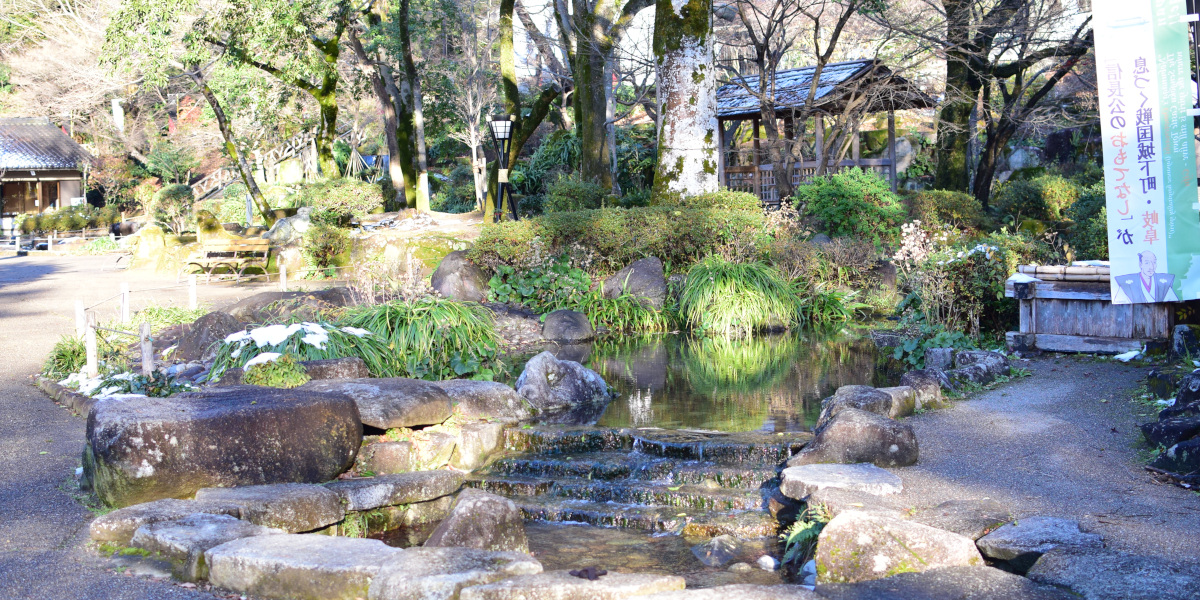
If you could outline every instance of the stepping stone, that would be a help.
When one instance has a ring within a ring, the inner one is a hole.
[[[892,398],[891,408],[888,416],[893,419],[910,416],[915,412],[917,405],[917,397],[916,390],[908,386],[895,386],[897,387],[878,388],[878,391],[886,393]]]
[[[460,596],[461,600],[562,600],[566,599],[607,600],[622,600],[626,598],[646,596],[657,593],[684,589],[685,581],[682,577],[646,574],[629,574],[610,572],[594,581],[569,575],[568,571],[563,570],[516,577],[498,582],[464,589]]]
[[[970,538],[910,521],[859,511],[844,511],[826,524],[819,537],[815,559],[819,581],[823,583],[849,583],[887,578],[902,573],[923,571],[939,567],[983,565],[983,559]]]
[[[1050,586],[1040,585],[1022,577],[993,568],[981,566],[958,566],[938,568],[918,573],[904,573],[883,579],[847,584],[820,584],[816,586],[817,597],[829,600],[1073,600],[1078,600],[1073,594]]]
[[[1060,547],[1083,548],[1100,548],[1104,546],[1100,535],[1082,532],[1077,521],[1050,517],[1031,517],[1018,520],[1000,527],[994,531],[978,539],[977,546],[983,554],[992,559],[1006,561],[1021,572],[1028,570],[1041,555],[1053,548]]]
[[[704,589],[685,590],[666,592],[644,596],[644,600],[823,600],[816,593],[802,586],[796,585],[761,585],[739,584],[721,586]]]
[[[296,535],[263,535],[235,540],[212,548],[204,554],[209,568],[209,580],[213,585],[239,593],[271,598],[341,600],[350,600],[367,597],[370,584],[384,563],[402,551],[377,540],[310,534]]]
[[[504,551],[529,552],[522,511],[509,499],[471,488],[462,491],[450,513],[431,534],[424,546],[429,547],[455,547],[474,548],[492,551]]]
[[[896,421],[877,414],[846,407],[824,425],[811,443],[788,461],[789,466],[822,463],[851,464],[869,462],[881,467],[895,467],[915,464],[919,456],[919,449],[913,428],[909,424]]]
[[[404,378],[365,378],[356,379],[311,381],[298,389],[316,392],[335,393],[351,398],[357,404],[363,424],[383,429],[440,424],[452,415],[452,400],[439,386],[430,382]]]
[[[184,581],[195,581],[208,578],[208,567],[204,560],[204,553],[211,548],[237,539],[261,535],[284,534],[283,530],[263,527],[226,515],[194,514],[178,520],[161,522],[144,525],[136,531],[130,543],[131,546],[162,554],[172,562],[174,576]]]
[[[845,511],[857,511],[873,513],[896,518],[907,518],[906,507],[886,496],[880,496],[862,491],[832,487],[825,487],[813,491],[804,501],[808,505],[822,505],[831,518]]]
[[[486,584],[517,576],[542,573],[542,565],[527,554],[513,552],[495,552],[465,548],[409,548],[387,560],[371,583],[367,600],[399,600],[454,599],[466,587]]]
[[[930,526],[949,531],[977,540],[987,534],[1012,521],[1012,515],[1005,505],[991,499],[980,500],[951,500],[934,507],[916,511],[912,516],[913,520]]]
[[[448,394],[454,403],[454,413],[466,421],[492,419],[504,423],[513,423],[531,418],[533,414],[531,406],[513,388],[498,382],[491,382],[456,379],[434,383]]]
[[[1035,582],[1065,587],[1087,600],[1196,600],[1200,595],[1200,566],[1166,561],[1156,558],[1138,556],[1102,550],[1060,547],[1048,551],[1028,570],[1027,577]]]
[[[903,490],[903,483],[899,477],[883,469],[867,463],[858,464],[813,464],[788,467],[782,473],[781,493],[791,498],[802,500],[817,490],[825,488],[836,488],[867,493],[880,496],[898,493]]]
[[[120,507],[166,498],[185,498],[206,487],[228,487],[294,482],[326,482],[351,467],[362,441],[362,428],[354,403],[342,395],[248,386],[238,386],[177,394],[169,398],[114,398],[98,401],[88,418],[83,466],[100,500],[109,507]]]
[[[366,478],[342,480],[329,483],[324,486],[338,495],[344,503],[347,511],[364,511],[382,507],[428,501],[454,493],[460,488],[463,482],[463,475],[452,471],[441,470],[382,475]]]
[[[840,386],[831,397],[825,398],[822,402],[822,409],[814,431],[818,432],[839,413],[848,409],[855,409],[889,418],[892,408],[893,396],[870,386],[860,385]]]
[[[95,542],[113,542],[123,545],[127,545],[137,530],[144,525],[180,519],[197,513],[230,515],[234,517],[240,517],[242,513],[240,504],[223,501],[203,501],[171,499],[162,499],[116,510],[96,518],[90,524],[90,537]]]
[[[294,483],[233,488],[207,488],[197,491],[195,499],[217,501],[239,505],[242,509],[242,518],[258,525],[282,529],[290,533],[313,531],[342,520],[345,515],[340,496],[320,485]]]

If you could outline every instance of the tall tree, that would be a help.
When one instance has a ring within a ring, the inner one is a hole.
[[[654,26],[653,43],[657,74],[658,124],[658,152],[653,189],[654,202],[668,202],[683,196],[715,191],[718,186],[716,95],[717,74],[715,69],[712,34],[712,0],[657,0]]]
[[[461,27],[457,40],[461,54],[453,65],[448,65],[447,77],[458,92],[450,100],[455,116],[461,121],[463,128],[449,135],[465,144],[470,148],[472,171],[477,208],[482,209],[485,203],[487,179],[483,149],[486,127],[483,122],[496,99],[495,73],[486,51],[493,46],[496,36],[494,14],[489,1],[463,0],[459,4],[459,20]]]

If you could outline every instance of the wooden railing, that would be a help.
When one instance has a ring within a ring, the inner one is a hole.
[[[313,147],[316,136],[316,131],[306,130],[294,136],[282,144],[256,155],[256,171],[261,170],[264,177],[268,170],[274,169],[285,160],[297,156],[302,156],[305,151]],[[240,176],[236,169],[231,167],[222,167],[215,170],[205,177],[191,185],[195,200],[201,200],[239,180]],[[360,131],[355,127],[347,127],[337,135],[336,140],[350,141],[351,145],[357,145]],[[315,169],[315,157],[312,158],[312,166],[305,169]]]
[[[731,190],[753,193],[765,204],[777,205],[780,201],[777,190],[773,165],[767,164],[758,166],[725,166],[724,171],[724,185]],[[832,174],[845,169],[856,167],[873,170],[886,179],[891,178],[891,162],[888,158],[874,159],[844,160],[836,165],[827,165],[825,174]],[[792,185],[798,186],[813,178],[818,165],[817,161],[801,161],[794,164],[792,170]]]

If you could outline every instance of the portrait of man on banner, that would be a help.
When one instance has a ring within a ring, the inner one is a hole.
[[[1146,250],[1138,254],[1139,272],[1130,274],[1115,276],[1116,292],[1113,297],[1113,304],[1174,302],[1179,300],[1173,289],[1175,274],[1157,272],[1157,257],[1152,251]]]

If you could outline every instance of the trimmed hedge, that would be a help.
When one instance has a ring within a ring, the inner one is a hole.
[[[1065,212],[1079,199],[1081,190],[1075,183],[1059,175],[1047,174],[1028,180],[1008,180],[996,192],[994,203],[1002,214],[1018,219],[1035,219],[1043,221],[1056,221],[1062,219]]]
[[[470,252],[470,259],[475,263],[493,268],[501,264],[516,265],[528,259],[534,251],[533,243],[536,237],[551,255],[565,251],[574,243],[593,250],[603,262],[601,270],[616,270],[639,258],[654,256],[677,267],[693,264],[714,251],[722,244],[750,230],[762,230],[765,215],[759,210],[706,209],[677,206],[655,206],[632,208],[612,208],[554,213],[520,221],[485,225]]]

